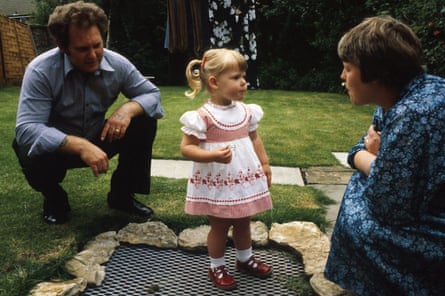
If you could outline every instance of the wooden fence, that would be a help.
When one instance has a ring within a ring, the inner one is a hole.
[[[36,50],[33,41],[31,31],[28,25],[27,25],[0,15],[0,85],[19,85],[21,83],[26,66],[36,55]]]

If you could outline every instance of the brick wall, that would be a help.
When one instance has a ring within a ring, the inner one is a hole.
[[[31,33],[28,25],[15,21],[3,16],[0,16],[0,84],[17,85],[21,83],[26,66],[36,55],[36,52]]]

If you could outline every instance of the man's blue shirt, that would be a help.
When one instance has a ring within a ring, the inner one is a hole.
[[[38,155],[56,150],[67,135],[75,135],[91,140],[100,133],[104,123],[107,110],[116,100],[121,92],[127,98],[140,104],[147,115],[157,119],[163,117],[164,113],[161,104],[160,92],[158,88],[145,78],[128,59],[117,53],[106,49],[98,71],[93,74],[86,76],[74,69],[68,57],[56,47],[35,58],[27,67],[23,80],[17,114],[16,133],[16,139],[19,145],[26,145],[29,149],[28,156]]]

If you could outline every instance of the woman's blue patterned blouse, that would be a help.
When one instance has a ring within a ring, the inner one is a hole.
[[[359,295],[445,295],[445,79],[423,73],[411,82],[406,88],[395,105],[387,111],[378,106],[373,117],[373,123],[381,133],[380,147],[377,158],[372,164],[369,176],[357,171],[352,176],[346,189],[332,237],[331,249],[325,271],[326,278]],[[351,149],[348,160],[351,165],[353,156],[356,152],[365,148],[362,139]]]

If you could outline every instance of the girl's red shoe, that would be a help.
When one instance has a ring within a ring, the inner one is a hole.
[[[269,277],[272,273],[272,268],[258,259],[253,256],[252,256],[245,262],[241,262],[237,260],[236,265],[237,270],[243,273],[249,274],[260,278],[264,278]]]
[[[214,268],[209,268],[209,278],[213,283],[215,287],[225,290],[231,290],[235,288],[236,288],[237,284],[235,280],[233,278],[228,272],[225,266],[223,266],[225,265]]]

